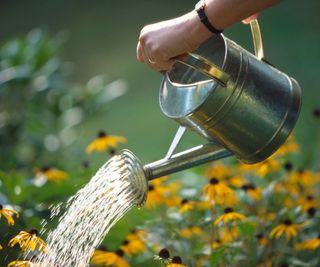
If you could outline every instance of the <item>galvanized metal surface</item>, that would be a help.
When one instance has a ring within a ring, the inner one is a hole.
[[[223,146],[232,152],[241,161],[247,163],[254,163],[264,160],[274,153],[287,138],[294,126],[298,117],[301,103],[301,90],[297,82],[292,78],[256,57],[232,41],[222,35],[212,37],[202,45],[199,49],[175,64],[171,71],[164,78],[160,88],[160,106],[163,112],[167,117],[175,119],[178,123],[196,132],[210,141],[216,140]],[[219,72],[198,69],[212,63],[213,68],[218,68]],[[198,63],[204,58],[205,64]],[[218,73],[220,77],[215,77],[213,73]],[[196,58],[194,54],[200,55]]]

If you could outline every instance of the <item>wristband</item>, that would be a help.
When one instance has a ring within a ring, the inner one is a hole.
[[[197,3],[195,7],[195,11],[196,11],[198,15],[200,20],[209,31],[215,34],[219,34],[223,32],[223,30],[219,30],[214,27],[210,22],[206,14],[205,13],[205,5],[206,7],[205,1],[201,1]]]

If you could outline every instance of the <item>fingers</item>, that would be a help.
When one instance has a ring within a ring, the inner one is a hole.
[[[260,13],[255,13],[257,14],[254,14],[251,16],[241,21],[243,22],[241,23],[248,24],[253,20],[258,18],[259,14]]]
[[[142,42],[139,41],[137,47],[137,57],[138,61],[142,62],[146,64],[151,68],[157,71],[166,71],[170,69],[174,63],[174,60],[170,59],[165,59],[157,57],[158,58],[153,58],[153,53],[151,53],[147,46],[143,45]]]
[[[140,41],[139,41],[137,45],[137,57],[138,61],[143,62],[144,62],[142,52],[142,47]]]

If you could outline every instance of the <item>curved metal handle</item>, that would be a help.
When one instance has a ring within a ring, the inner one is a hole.
[[[175,60],[204,74],[208,76],[224,87],[226,87],[227,83],[229,79],[229,75],[225,72],[219,67],[210,61],[203,57],[197,54],[192,53],[188,53],[188,54],[180,56],[175,58]]]
[[[208,76],[224,87],[226,87],[228,81],[230,76],[214,63],[201,56],[193,53],[189,53],[184,55],[176,57],[175,60],[204,74]],[[252,33],[254,49],[256,57],[260,60],[264,59],[264,53],[261,33],[258,21],[259,20],[255,19],[250,22],[251,33]]]
[[[250,21],[250,26],[253,40],[254,50],[256,57],[260,60],[264,59],[264,51],[263,46],[262,37],[259,24],[257,19],[253,19],[255,20]]]

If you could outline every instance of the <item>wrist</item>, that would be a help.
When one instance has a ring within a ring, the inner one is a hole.
[[[197,47],[213,35],[200,20],[198,15],[196,11],[194,10],[186,14],[187,18],[186,23],[185,21],[186,31],[186,35],[190,41],[191,45],[192,43],[194,47]]]

